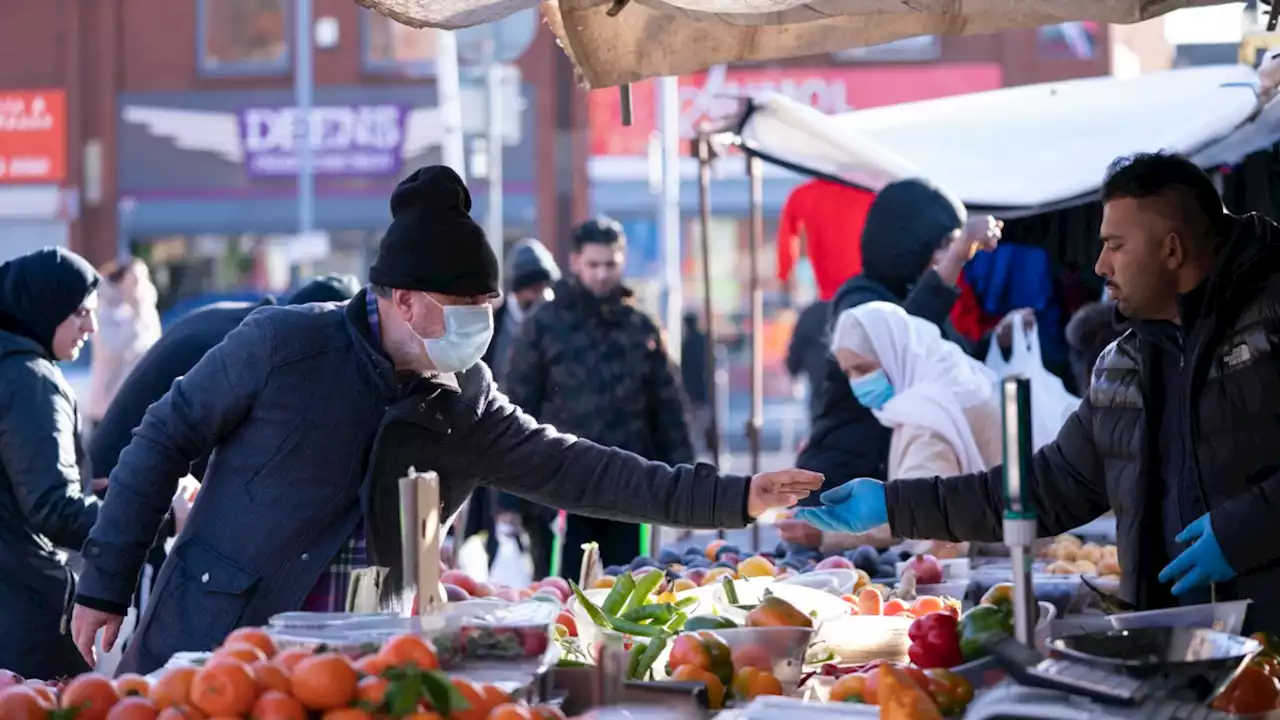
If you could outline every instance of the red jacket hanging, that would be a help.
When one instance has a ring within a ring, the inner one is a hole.
[[[874,193],[819,179],[807,182],[797,187],[787,199],[780,217],[777,244],[777,268],[779,281],[786,282],[800,257],[807,256],[811,263],[821,299],[829,301],[844,282],[861,271],[860,241],[866,215],[874,198]]]

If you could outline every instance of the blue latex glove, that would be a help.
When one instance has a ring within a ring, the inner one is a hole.
[[[1176,581],[1172,588],[1173,595],[1181,595],[1197,587],[1227,580],[1235,577],[1237,573],[1228,563],[1215,536],[1209,514],[1206,513],[1184,528],[1175,539],[1181,543],[1194,541],[1191,546],[1182,552],[1158,574],[1159,581],[1165,583]]]
[[[819,497],[824,505],[817,508],[800,508],[794,515],[795,519],[802,520],[826,532],[839,532],[858,533],[865,532],[888,522],[884,485],[881,481],[869,478],[856,478],[825,492]]]

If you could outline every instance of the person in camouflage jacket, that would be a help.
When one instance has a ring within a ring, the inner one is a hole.
[[[577,226],[572,236],[571,276],[557,283],[554,297],[525,321],[511,358],[505,390],[512,401],[541,422],[606,446],[614,446],[653,460],[672,464],[691,463],[696,460],[687,417],[688,408],[678,371],[667,352],[662,333],[652,318],[631,303],[632,292],[621,283],[627,243],[620,223],[601,216]],[[576,578],[581,560],[581,543],[598,541],[605,565],[624,564],[640,553],[638,527],[628,523],[574,516],[569,519],[564,545],[563,574]]]

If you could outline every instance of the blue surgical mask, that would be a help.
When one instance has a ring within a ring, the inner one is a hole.
[[[438,338],[424,338],[423,342],[428,356],[439,372],[445,373],[460,372],[473,366],[481,360],[492,338],[494,330],[492,307],[487,303],[482,305],[444,306],[445,334]]]
[[[849,380],[851,392],[861,405],[869,409],[877,410],[883,407],[894,395],[894,390],[886,374],[883,369],[878,369],[862,377]]]

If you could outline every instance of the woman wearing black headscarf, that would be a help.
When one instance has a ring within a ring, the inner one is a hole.
[[[75,396],[54,363],[75,359],[94,330],[98,274],[82,257],[61,249],[47,248],[0,265],[0,667],[34,678],[51,679],[87,671],[87,665],[62,627],[75,583],[58,548],[79,550],[98,516],[98,501],[81,493],[79,417]]]

